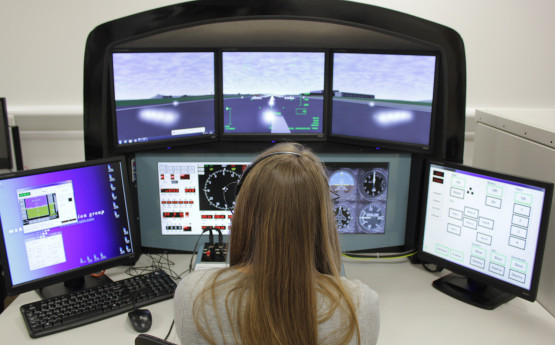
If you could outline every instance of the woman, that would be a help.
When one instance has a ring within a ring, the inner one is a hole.
[[[340,277],[341,256],[327,177],[322,162],[308,149],[299,144],[283,143],[274,146],[262,153],[248,168],[240,181],[231,230],[229,248],[229,269],[193,272],[180,282],[175,295],[175,318],[177,334],[183,344],[376,344],[379,328],[379,314],[377,294],[361,282]]]

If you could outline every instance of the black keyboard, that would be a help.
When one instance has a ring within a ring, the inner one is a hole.
[[[23,305],[20,309],[31,337],[34,338],[44,336],[77,327],[104,319],[133,310],[135,306],[140,307],[172,298],[177,285],[162,269],[154,272],[132,277],[84,290]]]

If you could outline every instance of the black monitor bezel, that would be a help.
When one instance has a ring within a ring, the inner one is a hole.
[[[108,121],[111,125],[111,131],[113,151],[117,154],[128,153],[163,148],[170,148],[195,144],[214,142],[218,140],[219,117],[218,113],[219,109],[220,96],[218,92],[218,66],[219,62],[216,49],[197,48],[184,49],[176,48],[119,48],[115,47],[111,51],[108,58],[109,72],[109,92],[110,96],[109,103],[109,117]],[[213,53],[214,59],[214,134],[203,134],[191,136],[182,136],[174,138],[148,141],[129,144],[118,144],[116,107],[113,62],[113,54],[118,53]]]
[[[63,282],[97,272],[120,265],[132,265],[138,260],[142,252],[138,223],[133,207],[127,164],[125,157],[121,156],[118,156],[109,158],[99,159],[44,168],[19,171],[6,174],[0,175],[0,182],[6,179],[17,178],[31,175],[47,173],[112,163],[121,164],[122,172],[122,183],[126,200],[129,225],[129,230],[131,234],[131,241],[133,248],[132,252],[121,256],[104,261],[81,267],[68,271],[22,283],[15,285],[12,283],[4,235],[1,222],[0,223],[0,259],[3,264],[4,278],[6,289],[8,295],[14,295],[25,292]]]
[[[2,121],[1,126],[3,126],[3,130],[0,134],[0,138],[5,141],[4,144],[6,148],[6,157],[0,157],[0,169],[12,169],[13,166],[12,161],[12,148],[11,144],[10,135],[8,116],[6,102],[6,98],[0,98],[0,121]]]
[[[328,98],[329,98],[328,123],[327,127],[329,131],[327,134],[328,141],[333,142],[352,144],[371,147],[388,149],[421,154],[427,156],[433,155],[436,149],[437,144],[435,139],[436,123],[440,115],[439,93],[441,88],[440,82],[441,70],[441,54],[437,51],[423,51],[375,49],[332,49],[330,53],[329,60],[330,68]],[[359,54],[407,55],[435,56],[436,57],[433,95],[431,117],[431,123],[429,135],[428,145],[424,145],[406,142],[362,137],[339,134],[333,134],[333,90],[334,68],[334,57],[336,53]]]
[[[329,107],[328,103],[327,90],[329,86],[329,49],[303,49],[298,47],[294,48],[259,48],[228,48],[219,50],[219,59],[220,63],[218,68],[220,68],[218,84],[221,97],[221,103],[219,109],[219,132],[220,141],[259,141],[263,142],[286,141],[326,141],[328,109]],[[289,134],[285,133],[224,133],[224,123],[223,119],[224,113],[223,67],[223,53],[231,52],[276,53],[323,53],[325,58],[324,65],[323,105],[322,114],[322,133],[293,133]]]
[[[475,281],[486,284],[513,295],[531,301],[535,301],[538,292],[540,276],[546,241],[553,194],[553,183],[486,170],[446,161],[434,160],[426,160],[423,177],[422,202],[422,208],[418,249],[418,256],[423,262],[434,264]],[[545,196],[543,210],[541,217],[534,265],[531,282],[530,289],[528,290],[481,273],[444,259],[438,256],[423,251],[423,246],[425,230],[427,197],[430,174],[430,167],[432,164],[439,165],[449,169],[459,169],[478,174],[485,175],[518,183],[539,187],[545,189]]]

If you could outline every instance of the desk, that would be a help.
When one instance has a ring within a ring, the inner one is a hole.
[[[379,345],[418,344],[439,344],[443,345],[470,344],[501,344],[506,345],[517,344],[552,345],[555,340],[555,319],[537,302],[532,303],[516,298],[492,311],[483,310],[466,304],[445,295],[431,287],[431,282],[443,274],[431,273],[407,261],[391,263],[345,261],[344,267],[347,277],[361,280],[378,292],[380,297],[381,325]],[[137,334],[128,323],[126,314],[121,315],[64,332],[36,339],[30,339],[19,311],[21,305],[38,299],[36,292],[29,292],[19,296],[0,316],[0,338],[2,344],[75,344],[82,345],[133,344]],[[172,299],[149,306],[153,316],[153,326],[148,333],[163,338],[167,334],[173,318],[173,310]],[[176,263],[175,272],[182,272],[188,267],[190,255],[173,255],[169,257]],[[116,280],[126,277],[125,268],[119,267],[107,271],[108,275]],[[143,255],[139,261],[139,265],[149,262],[149,258]],[[177,342],[177,335],[173,331],[168,340]]]

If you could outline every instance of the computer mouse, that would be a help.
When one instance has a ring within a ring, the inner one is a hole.
[[[138,332],[142,333],[146,332],[151,328],[152,322],[152,317],[151,312],[147,309],[136,309],[136,310],[129,312],[128,315],[131,324],[134,329]]]

